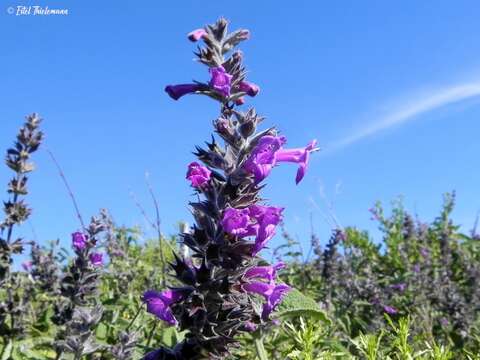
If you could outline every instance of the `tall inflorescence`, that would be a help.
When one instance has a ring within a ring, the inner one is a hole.
[[[42,119],[35,113],[26,117],[24,125],[19,132],[13,147],[7,150],[6,165],[15,173],[8,185],[9,199],[4,202],[4,209],[5,217],[0,223],[0,291],[5,292],[4,301],[0,303],[0,335],[4,338],[11,338],[23,332],[22,315],[26,313],[25,297],[29,291],[22,291],[22,285],[18,276],[18,272],[12,272],[11,267],[14,255],[22,253],[25,243],[24,239],[14,237],[13,227],[24,223],[30,215],[31,210],[21,197],[28,195],[28,174],[34,170],[34,165],[31,161],[31,156],[39,147],[43,139],[43,134],[39,129]]]
[[[189,163],[186,177],[199,196],[200,201],[190,203],[195,222],[190,231],[181,234],[183,243],[191,250],[191,256],[187,259],[176,256],[172,265],[176,278],[184,285],[159,292],[150,289],[142,296],[148,311],[169,324],[187,331],[185,340],[172,349],[161,348],[146,355],[144,359],[223,359],[228,355],[237,335],[268,326],[271,321],[270,316],[290,287],[277,281],[276,274],[285,264],[270,265],[259,256],[259,252],[267,246],[282,218],[283,208],[265,204],[259,194],[265,179],[276,165],[286,161],[299,164],[295,182],[300,183],[306,171],[310,153],[315,150],[316,141],[312,141],[305,148],[285,149],[286,138],[279,135],[274,127],[258,132],[256,127],[264,119],[252,108],[242,112],[237,106],[244,104],[246,96],[256,96],[260,90],[258,86],[246,80],[246,73],[242,63],[243,57],[242,52],[233,49],[241,42],[249,38],[249,31],[241,29],[227,34],[227,20],[221,19],[214,24],[191,32],[187,37],[194,42],[203,41],[204,45],[197,50],[198,61],[206,65],[210,75],[210,81],[167,86],[165,90],[175,100],[187,94],[203,94],[219,102],[221,106],[220,116],[213,122],[214,130],[224,142],[223,147],[212,137],[206,148],[197,147],[195,153],[199,161]]]
[[[71,354],[74,360],[81,359],[97,351],[101,346],[95,342],[95,327],[101,320],[103,308],[98,297],[99,275],[103,265],[103,254],[97,251],[100,241],[100,236],[105,230],[105,225],[100,217],[92,217],[89,225],[82,231],[72,233],[72,245],[75,255],[65,272],[61,281],[60,292],[61,296],[55,306],[55,312],[53,320],[56,324],[62,326],[61,330],[56,334],[55,345],[57,352],[57,359],[61,359],[64,353]]]

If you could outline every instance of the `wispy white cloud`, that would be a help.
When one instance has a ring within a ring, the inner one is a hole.
[[[339,140],[325,147],[325,151],[329,152],[343,148],[391,127],[419,118],[418,116],[438,108],[464,100],[478,96],[480,96],[480,82],[474,82],[472,83],[466,83],[435,90],[417,97],[414,101],[410,101],[398,106],[395,110],[380,117],[375,121],[371,122],[366,126]]]

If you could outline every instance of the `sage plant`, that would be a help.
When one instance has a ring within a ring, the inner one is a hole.
[[[1,292],[6,294],[0,298],[6,299],[0,303],[0,335],[5,339],[10,339],[24,332],[21,319],[26,312],[27,305],[25,303],[29,293],[23,286],[17,273],[12,272],[11,266],[13,262],[13,255],[23,253],[25,242],[24,238],[15,238],[13,232],[14,226],[24,223],[31,214],[31,210],[21,197],[28,194],[28,174],[34,170],[34,165],[31,161],[31,156],[39,147],[43,139],[43,134],[39,129],[42,119],[35,113],[26,117],[25,125],[20,129],[13,147],[7,150],[6,165],[15,173],[8,185],[8,193],[10,198],[4,202],[5,219],[0,222],[0,286]]]
[[[186,178],[199,197],[198,201],[190,203],[195,223],[189,231],[181,234],[183,244],[191,250],[191,256],[186,259],[175,254],[175,260],[171,265],[177,279],[183,286],[158,291],[149,290],[142,296],[148,311],[167,323],[187,331],[185,339],[172,349],[161,348],[146,355],[143,359],[224,359],[237,343],[236,337],[243,332],[257,331],[271,324],[271,314],[291,287],[276,280],[277,271],[284,267],[283,263],[270,265],[258,255],[266,248],[283,216],[284,208],[269,205],[260,197],[260,191],[265,185],[264,181],[270,174],[275,166],[285,162],[296,163],[298,168],[295,180],[297,184],[302,180],[307,169],[310,153],[316,150],[316,141],[312,141],[305,148],[285,149],[286,137],[280,136],[274,127],[257,132],[257,127],[263,120],[252,107],[244,112],[237,107],[244,104],[246,96],[255,97],[260,91],[259,86],[247,80],[241,51],[233,50],[239,43],[249,38],[250,32],[242,29],[227,33],[227,20],[219,19],[216,23],[191,32],[187,37],[194,42],[203,42],[196,53],[199,62],[208,67],[209,81],[167,86],[165,90],[174,101],[188,94],[201,94],[218,101],[220,105],[220,115],[213,123],[215,131],[224,142],[224,147],[212,137],[206,148],[196,147],[195,154],[198,160],[188,164]]]
[[[62,359],[62,353],[71,353],[76,360],[93,353],[99,349],[100,345],[96,343],[94,331],[95,327],[101,320],[103,309],[98,298],[98,292],[100,269],[103,263],[103,254],[95,251],[99,243],[99,238],[106,226],[99,217],[92,217],[91,221],[86,230],[72,233],[72,246],[75,252],[75,256],[65,272],[61,282],[61,297],[55,305],[55,314],[53,320],[57,325],[62,326],[55,339],[55,345],[57,352],[57,359]]]

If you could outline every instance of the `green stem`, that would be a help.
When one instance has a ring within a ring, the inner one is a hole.
[[[267,352],[266,351],[263,342],[263,337],[260,333],[259,335],[254,337],[254,341],[257,354],[259,360],[268,360]]]

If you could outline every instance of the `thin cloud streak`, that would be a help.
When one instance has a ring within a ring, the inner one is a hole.
[[[414,120],[419,115],[435,109],[480,95],[480,82],[458,85],[438,90],[425,96],[420,99],[401,106],[396,110],[352,134],[326,147],[323,153],[341,149],[391,127]]]

